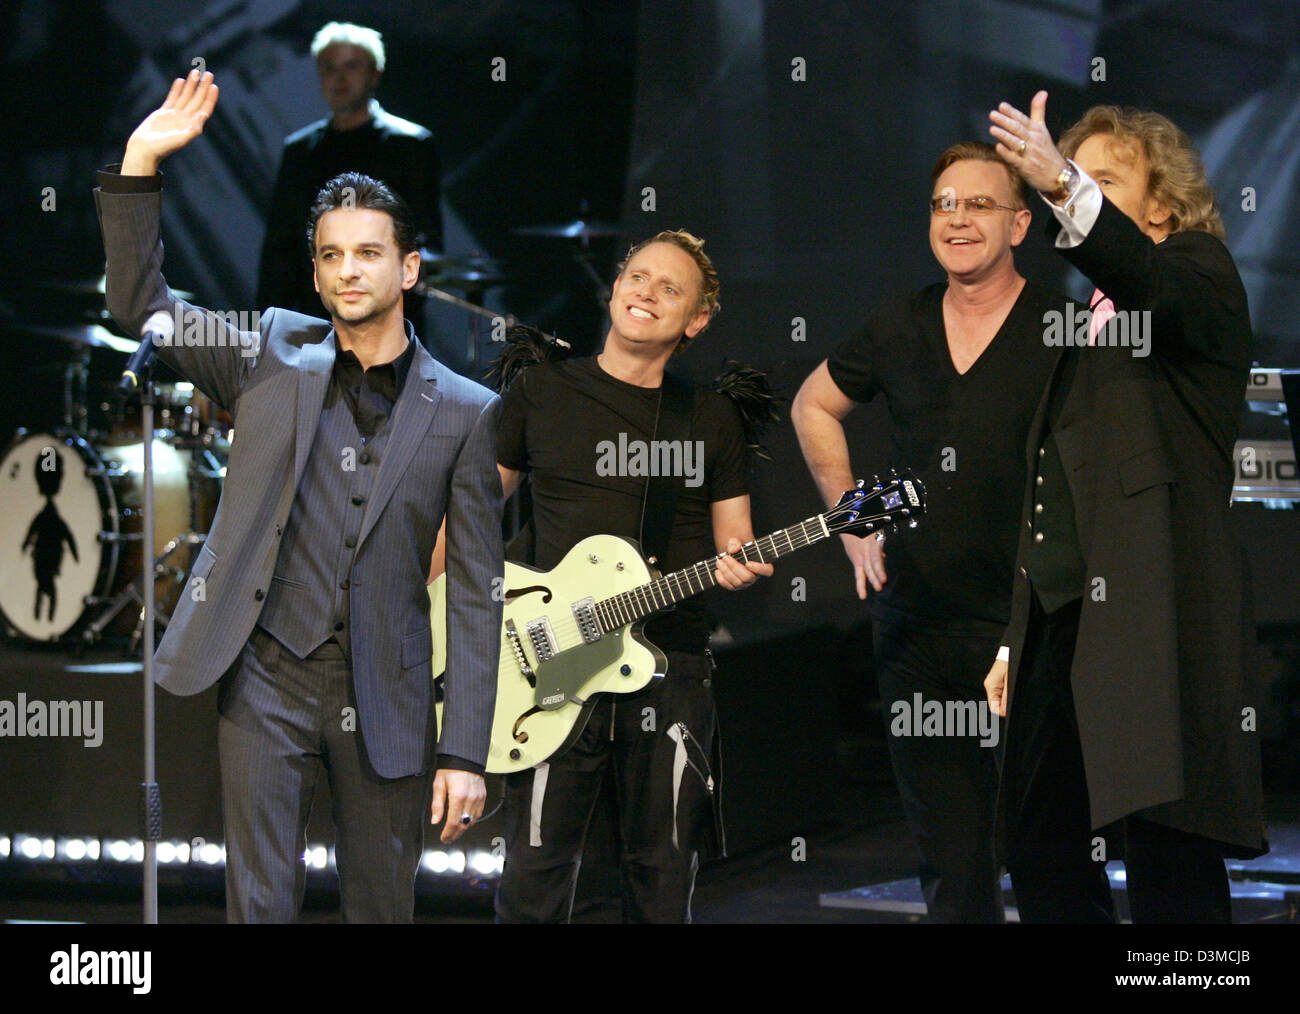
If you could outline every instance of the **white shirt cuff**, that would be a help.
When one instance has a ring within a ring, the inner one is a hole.
[[[1061,229],[1055,240],[1055,248],[1067,249],[1080,245],[1092,229],[1100,213],[1102,194],[1097,183],[1075,164],[1080,176],[1080,184],[1065,206],[1059,207],[1040,194],[1061,225]]]
[[[1009,646],[999,646],[996,660],[1002,662],[1009,662],[1010,656],[1010,651]]]

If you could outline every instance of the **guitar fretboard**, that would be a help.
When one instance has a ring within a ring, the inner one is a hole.
[[[642,619],[716,585],[716,556],[663,576],[656,580],[595,603],[595,611],[603,629],[610,631]],[[754,562],[766,563],[825,539],[829,533],[821,514],[746,544],[731,556],[743,563]]]

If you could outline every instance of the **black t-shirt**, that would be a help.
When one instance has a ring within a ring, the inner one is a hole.
[[[882,304],[871,316],[861,336],[841,345],[828,360],[829,374],[846,397],[862,404],[883,393],[891,420],[888,462],[871,461],[871,468],[911,468],[927,487],[927,513],[915,529],[903,529],[886,537],[886,588],[872,596],[872,613],[877,619],[944,632],[999,636],[1008,622],[1026,468],[1027,432],[1059,351],[1043,342],[1046,312],[1062,312],[1067,299],[1028,281],[995,338],[964,375],[952,363],[943,323],[944,282]]]
[[[498,435],[498,459],[504,467],[531,474],[535,537],[534,565],[546,571],[555,567],[574,544],[593,534],[609,534],[639,539],[647,478],[626,473],[637,441],[652,441],[661,390],[633,386],[604,373],[594,358],[575,358],[528,367],[516,380],[505,397]],[[695,392],[690,439],[695,446],[680,458],[687,475],[678,497],[668,548],[658,568],[664,573],[686,567],[715,554],[710,504],[747,494],[746,449],[742,424],[735,406],[724,396],[701,386]],[[703,651],[713,627],[699,595],[648,621],[645,634],[663,650]]]

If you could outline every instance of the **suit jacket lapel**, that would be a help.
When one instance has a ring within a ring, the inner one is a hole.
[[[376,523],[427,431],[442,396],[436,385],[436,365],[431,355],[417,342],[415,358],[394,408],[389,435],[376,481],[361,527],[358,546],[363,542]]]
[[[322,342],[303,345],[299,350],[298,365],[298,394],[296,408],[296,427],[293,489],[296,490],[301,480],[319,422],[335,359],[336,339],[332,329]]]

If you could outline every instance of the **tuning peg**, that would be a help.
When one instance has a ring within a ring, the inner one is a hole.
[[[861,479],[857,479],[855,485],[856,489],[862,489],[865,485],[865,480]]]
[[[910,521],[908,528],[916,528],[918,523],[915,519]]]

